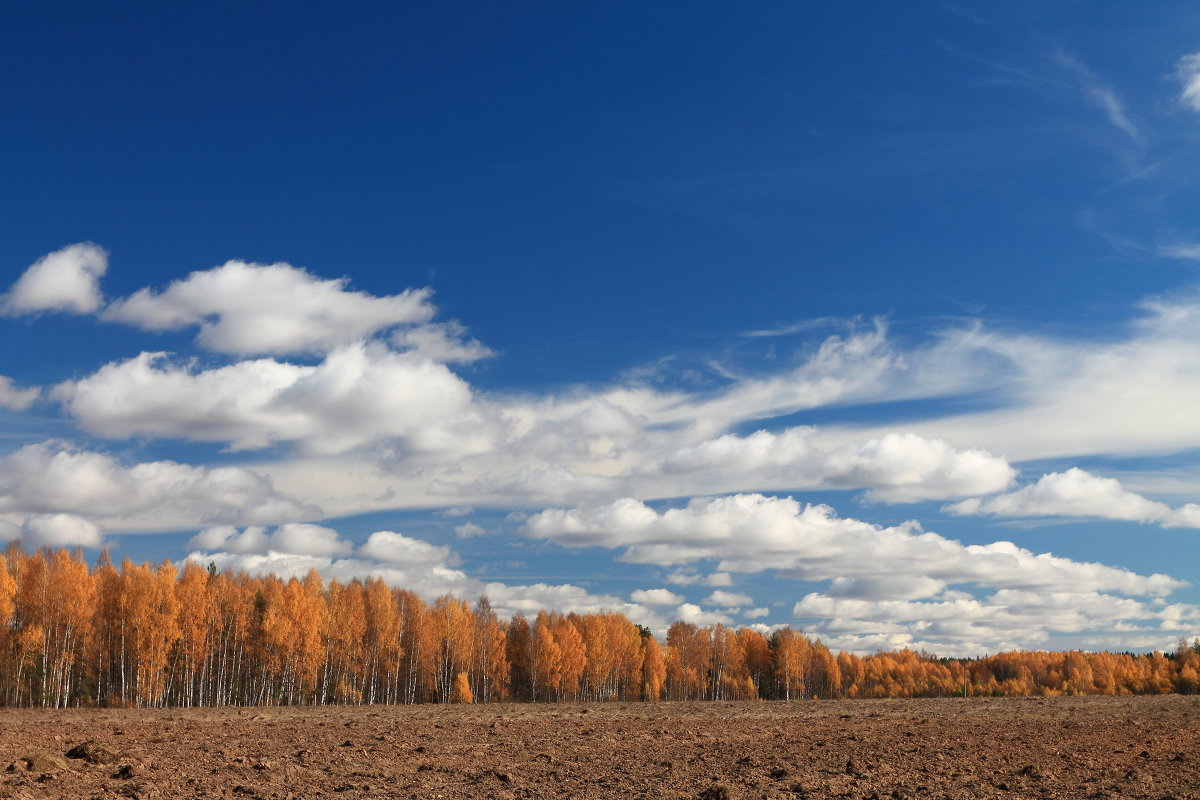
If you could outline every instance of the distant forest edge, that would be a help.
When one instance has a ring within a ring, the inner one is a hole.
[[[474,606],[446,595],[430,605],[411,592],[392,588],[377,579],[326,582],[314,571],[301,580],[218,572],[195,564],[136,565],[126,559],[118,570],[104,552],[93,570],[78,552],[44,550],[31,554],[12,543],[0,561],[0,702],[12,706],[187,706],[532,701],[734,700],[982,695],[1151,694],[1200,692],[1200,640],[1170,653],[1007,652],[978,659],[941,658],[906,650],[862,656],[830,652],[824,644],[785,627],[766,636],[751,629],[673,623],[663,643],[620,613],[567,614],[540,612],[532,622],[520,615],[507,622],[498,618],[483,597]]]

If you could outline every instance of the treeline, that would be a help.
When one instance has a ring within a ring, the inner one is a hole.
[[[663,643],[621,614],[538,614],[535,619],[500,620],[483,597],[473,605],[445,595],[430,605],[411,592],[372,579],[325,583],[315,571],[299,581],[221,572],[195,564],[113,564],[105,552],[91,569],[80,552],[62,550],[27,553],[14,543],[0,557],[0,702],[14,706],[204,706],[278,704],[541,701],[799,699],[809,698],[1160,693],[1200,691],[1200,652],[1183,644],[1172,654],[1009,652],[981,659],[942,659],[906,650],[865,656],[830,652],[823,644],[785,627],[766,636],[753,629],[674,623]]]

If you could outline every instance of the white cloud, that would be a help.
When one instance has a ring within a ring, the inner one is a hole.
[[[890,433],[866,441],[850,442],[826,451],[813,444],[813,428],[797,427],[775,434],[762,430],[743,438],[729,434],[675,451],[666,458],[640,467],[637,472],[643,477],[661,473],[672,476],[683,475],[726,488],[867,488],[871,497],[888,502],[909,502],[999,491],[1010,485],[1016,473],[1006,460],[977,449],[959,451],[936,439],[927,439],[911,434]],[[740,482],[740,487],[730,487],[730,482]]]
[[[887,345],[887,325],[880,319],[868,330],[855,331],[845,336],[835,335],[827,337],[812,356],[798,367],[780,375],[737,379],[730,388],[711,397],[689,398],[683,402],[666,403],[654,413],[655,422],[696,425],[702,433],[714,432],[739,421],[773,417],[837,403],[848,403],[876,395],[892,382],[896,373],[905,369],[904,360]]]
[[[44,311],[58,311],[80,314],[93,312],[100,307],[102,300],[98,282],[107,270],[107,255],[103,249],[91,243],[78,243],[48,254],[30,266],[3,297],[0,303],[0,313],[13,316]]]
[[[744,611],[741,616],[746,619],[760,619],[768,617],[770,613],[769,609],[765,607],[759,607]]]
[[[358,549],[358,553],[365,557],[380,561],[410,566],[433,566],[448,563],[452,558],[450,547],[438,546],[391,531],[380,531],[371,534],[367,542]]]
[[[1071,340],[974,330],[958,337],[957,354],[944,347],[907,355],[909,363],[921,363],[935,375],[963,361],[989,364],[987,375],[973,377],[975,392],[990,391],[993,408],[917,422],[904,426],[921,437],[942,439],[955,447],[981,448],[1014,461],[1085,456],[1098,454],[1147,455],[1181,452],[1200,447],[1200,356],[1195,343],[1200,336],[1200,295],[1193,291],[1142,302],[1142,314],[1124,333],[1099,341]],[[865,427],[823,428],[813,440],[826,448],[848,440],[880,437],[893,431],[891,426]],[[972,392],[965,383],[947,394]]]
[[[354,547],[342,539],[335,530],[314,524],[289,523],[278,527],[269,535],[262,526],[249,526],[239,533],[234,526],[214,526],[201,531],[189,540],[188,546],[205,550],[223,550],[235,555],[260,555],[279,554],[325,558],[349,553]]]
[[[914,574],[902,575],[842,576],[832,579],[827,595],[834,598],[848,598],[882,600],[903,600],[935,596],[947,587],[945,581]]]
[[[445,323],[433,323],[401,329],[392,334],[392,342],[398,349],[414,351],[431,360],[446,363],[470,363],[494,356],[493,352],[477,340],[469,337],[465,327],[455,321]]]
[[[1192,110],[1200,112],[1200,53],[1194,53],[1181,58],[1177,66],[1177,74],[1183,86],[1180,98],[1181,103]]]
[[[1095,631],[1140,631],[1162,641],[1161,629],[1185,632],[1200,621],[1200,607],[1179,605],[1170,613],[1156,603],[1096,592],[1001,590],[980,598],[961,592],[948,592],[927,600],[839,598],[812,592],[794,605],[793,616],[812,621],[805,627],[832,647],[861,652],[897,648],[925,649],[947,655],[971,656],[1038,645],[1055,649],[1078,647]]]
[[[37,400],[41,393],[41,389],[36,387],[21,389],[17,389],[9,378],[0,374],[0,407],[15,411],[25,411]]]
[[[792,499],[745,494],[691,501],[686,507],[657,512],[640,502],[628,499],[597,507],[546,510],[530,517],[521,531],[528,537],[551,540],[565,546],[599,546],[622,549],[621,561],[669,566],[716,560],[720,570],[736,572],[776,571],[783,575],[811,581],[869,577],[920,576],[947,584],[965,584],[1001,588],[1113,591],[1131,595],[1167,595],[1184,584],[1160,573],[1146,577],[1123,569],[1032,552],[1003,541],[985,545],[966,545],[920,529],[914,522],[886,528],[847,518],[840,518],[826,505],[802,505]]]
[[[745,594],[720,590],[715,590],[707,597],[700,601],[702,604],[719,606],[731,608],[752,605],[754,601],[752,598]]]
[[[677,585],[700,585],[710,587],[728,587],[733,585],[732,578],[728,572],[719,572],[708,575],[700,575],[694,572],[683,570],[676,570],[666,577],[667,582]]]
[[[468,522],[454,527],[455,534],[459,538],[471,538],[486,535],[487,531],[482,527],[472,522]]]
[[[356,557],[336,558],[328,553],[285,552],[279,548],[278,533],[268,536],[263,528],[249,528],[240,533],[233,528],[216,528],[200,532],[188,545],[197,549],[186,558],[202,564],[213,562],[220,571],[244,571],[253,575],[276,575],[284,579],[300,578],[315,569],[325,580],[347,581],[372,577],[381,579],[391,586],[411,590],[430,603],[445,593],[470,601],[486,594],[498,616],[507,617],[519,612],[531,617],[542,609],[586,614],[614,610],[664,636],[671,619],[638,603],[628,603],[613,595],[594,594],[574,584],[548,584],[514,585],[481,581],[449,566],[456,558],[451,550],[388,531],[375,532],[355,553]],[[333,541],[343,541],[334,532]]]
[[[317,366],[297,365],[263,358],[202,371],[171,363],[163,353],[144,353],[128,361],[110,363],[88,377],[58,385],[52,394],[87,432],[111,438],[147,436],[228,443],[233,450],[261,449],[278,442],[297,442],[308,451],[330,455],[388,439],[401,451],[422,454],[459,454],[487,444],[479,438],[484,434],[468,385],[443,365],[409,354],[396,353],[379,344],[356,343],[334,350]]]
[[[147,288],[108,306],[102,318],[131,324],[153,331],[177,330],[199,326],[198,343],[206,349],[239,355],[260,354],[323,353],[391,327],[427,322],[433,315],[429,290],[408,290],[396,295],[378,297],[345,289],[348,279],[326,280],[287,264],[258,265],[236,260],[210,270],[193,272],[185,279],[174,281],[161,293]]]
[[[684,597],[664,588],[644,590],[634,590],[630,595],[631,601],[638,604],[650,606],[668,606],[679,605],[685,601]]]
[[[460,506],[447,508],[434,512],[437,516],[452,517],[459,517],[472,515],[476,509],[470,506]]]
[[[336,530],[314,524],[290,523],[279,526],[271,537],[271,549],[281,552],[320,556],[328,556],[343,555],[351,551],[352,544],[341,540]]]
[[[1200,244],[1193,242],[1182,241],[1160,246],[1157,251],[1160,255],[1185,260],[1200,260]]]
[[[33,515],[26,519],[20,530],[20,539],[27,549],[32,550],[43,547],[56,548],[70,548],[78,546],[93,548],[98,548],[101,544],[101,533],[99,528],[90,520],[72,514],[59,513],[53,514]]]
[[[1160,599],[1186,584],[1163,574],[1141,575],[1121,568],[1032,552],[1005,541],[970,546],[923,530],[913,523],[884,528],[837,516],[826,506],[802,505],[789,498],[739,495],[694,500],[685,507],[657,511],[629,499],[600,507],[545,511],[528,517],[523,533],[569,546],[581,544],[622,549],[621,561],[664,565],[716,561],[719,569],[740,572],[774,571],[776,577],[829,583],[825,592],[811,592],[792,609],[800,624],[831,645],[861,652],[879,648],[908,647],[969,656],[1057,640],[1074,647],[1081,636],[1125,626],[1165,626],[1181,635],[1200,617],[1200,610],[1184,605],[1171,613]],[[752,598],[719,590],[701,602],[711,605],[746,607]],[[691,619],[716,619],[682,603],[676,614]],[[698,573],[680,570],[677,583],[696,583]],[[755,609],[749,619],[767,615]]]
[[[1176,510],[1127,490],[1115,479],[1102,477],[1078,468],[1072,468],[1065,471],[1046,474],[1035,483],[1027,485],[1016,491],[985,499],[973,498],[945,506],[944,511],[962,515],[987,515],[1007,517],[1042,517],[1049,516],[1088,517],[1160,524],[1164,527],[1200,527],[1200,506],[1189,503]]]
[[[160,530],[221,522],[280,522],[320,516],[322,510],[279,492],[266,477],[241,467],[196,467],[169,461],[145,462],[126,467],[109,455],[76,449],[64,442],[50,441],[26,446],[0,458],[0,512],[20,514],[70,513],[101,522],[110,530]]]
[[[1141,142],[1141,134],[1129,117],[1123,103],[1114,90],[1103,83],[1087,65],[1072,56],[1060,52],[1055,55],[1055,61],[1072,72],[1078,81],[1086,99],[1103,112],[1111,125],[1124,133],[1136,142]]]
[[[705,610],[696,604],[688,603],[683,603],[676,608],[673,615],[673,619],[690,624],[701,626],[720,624],[728,626],[732,624],[732,618],[727,614],[719,611]]]

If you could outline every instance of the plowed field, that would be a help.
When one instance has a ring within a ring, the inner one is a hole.
[[[1170,696],[1141,698],[974,699],[761,703],[541,705],[129,710],[0,710],[0,797],[129,798],[827,798],[1200,798],[1200,698]]]

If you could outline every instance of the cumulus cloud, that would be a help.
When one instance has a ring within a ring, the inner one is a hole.
[[[1200,527],[1200,505],[1188,504],[1176,509],[1126,490],[1116,479],[1102,477],[1078,468],[1072,468],[1062,472],[1053,472],[1018,490],[986,499],[973,498],[945,506],[943,510],[960,515],[986,515],[1008,517],[1044,517],[1049,516],[1086,517],[1160,524],[1164,527]]]
[[[568,546],[587,545],[622,549],[621,561],[665,565],[715,561],[719,569],[737,572],[773,571],[777,577],[828,583],[825,591],[810,592],[791,609],[796,622],[834,646],[862,652],[880,648],[908,647],[969,656],[1069,636],[1077,637],[1118,624],[1143,629],[1161,625],[1179,635],[1200,618],[1200,609],[1160,600],[1186,584],[1163,574],[1142,575],[1117,567],[1032,552],[1005,541],[970,546],[923,530],[913,522],[888,528],[836,516],[831,508],[761,495],[740,495],[694,500],[684,507],[658,511],[628,499],[599,507],[543,511],[528,518],[523,534]],[[718,590],[703,601],[707,605],[738,607],[753,605],[750,597]],[[675,615],[692,619],[716,619],[682,603]],[[681,572],[682,583],[696,583],[697,572]],[[767,616],[756,608],[747,618]]]
[[[752,605],[754,601],[750,596],[741,593],[731,592],[721,590],[715,590],[700,602],[703,604],[720,606],[730,608]]]
[[[1094,630],[1149,633],[1159,643],[1170,640],[1160,632],[1164,628],[1186,631],[1200,621],[1200,607],[1179,605],[1170,613],[1156,603],[1097,592],[1003,589],[982,597],[951,591],[928,600],[844,598],[810,592],[791,609],[797,619],[810,620],[805,629],[817,634],[831,647],[860,651],[904,648],[933,650],[949,655],[970,656],[1037,645],[1057,649],[1069,642],[1080,642]]]
[[[0,407],[15,411],[23,411],[29,408],[38,398],[41,394],[41,389],[36,387],[21,389],[16,388],[9,377],[0,375]]]
[[[923,438],[910,433],[890,433],[866,441],[850,442],[827,451],[813,443],[814,428],[798,426],[776,434],[761,430],[746,437],[728,434],[678,450],[666,457],[637,469],[641,477],[655,474],[708,476],[711,482],[741,481],[746,487],[773,488],[827,487],[832,488],[867,488],[871,497],[888,502],[907,502],[997,491],[1009,487],[1016,473],[1006,460],[977,449],[957,450],[940,440]]]
[[[299,365],[267,359],[249,360],[205,371],[171,362],[164,353],[144,353],[125,361],[110,363],[88,377],[58,385],[51,394],[85,430],[104,437],[119,438],[142,435],[198,441],[227,442],[232,450],[263,449],[277,442],[298,442],[306,451],[332,455],[387,439],[403,451],[432,454],[459,454],[481,446],[482,428],[469,386],[444,365],[409,354],[396,353],[379,344],[354,343],[332,351],[318,366]]]
[[[759,607],[744,611],[741,616],[746,619],[760,619],[768,617],[770,613],[769,609],[765,607]]]
[[[78,243],[48,254],[29,267],[0,300],[0,313],[13,316],[45,311],[58,311],[79,314],[91,313],[102,305],[102,297],[99,287],[99,279],[107,271],[107,255],[103,249],[91,243]]]
[[[250,526],[240,532],[233,526],[214,526],[201,531],[189,540],[188,546],[208,550],[222,550],[239,555],[267,555],[272,553],[321,558],[347,554],[353,549],[352,544],[341,539],[336,530],[313,524],[288,523],[277,527],[270,535],[262,526]]]
[[[381,531],[371,534],[366,543],[359,548],[358,553],[364,557],[396,564],[403,564],[411,566],[432,566],[446,563],[452,559],[450,548],[438,546],[391,531]]]
[[[454,527],[455,534],[459,538],[471,538],[486,535],[487,531],[479,525],[471,522],[462,524]]]
[[[96,548],[101,545],[101,531],[95,523],[83,517],[64,513],[35,515],[27,518],[21,527],[19,538],[26,547],[31,550],[43,547],[56,548],[69,548],[78,546]]]
[[[158,530],[221,522],[280,522],[321,516],[321,509],[279,492],[268,478],[242,467],[197,467],[170,461],[142,462],[127,467],[110,455],[78,449],[62,441],[50,441],[26,446],[0,458],[0,512],[14,514],[72,514],[103,522],[109,530]]]
[[[732,618],[726,613],[720,611],[706,610],[693,603],[683,603],[674,610],[673,619],[697,626],[705,626],[719,624],[728,626],[732,624]]]
[[[677,570],[667,575],[666,581],[675,585],[700,585],[710,587],[728,587],[733,585],[732,578],[728,572],[719,572],[706,575],[702,575],[685,570]]]
[[[407,290],[395,295],[378,297],[347,289],[348,279],[326,280],[284,263],[265,265],[233,261],[212,269],[194,272],[184,279],[175,281],[160,292],[146,288],[111,304],[103,313],[103,319],[131,324],[153,332],[200,327],[196,342],[206,349],[239,355],[260,354],[322,353],[389,328],[428,321],[434,315],[429,289]]]
[[[622,561],[668,566],[715,560],[719,570],[748,573],[774,570],[782,575],[803,580],[831,580],[841,577],[923,576],[947,584],[970,584],[999,588],[1046,589],[1067,587],[1080,591],[1114,591],[1131,595],[1167,595],[1184,584],[1161,573],[1145,577],[1124,569],[1031,552],[1008,542],[969,546],[920,529],[914,522],[887,528],[836,515],[827,505],[802,505],[793,499],[743,494],[693,500],[684,508],[672,508],[659,512],[636,500],[627,499],[597,507],[546,510],[530,517],[521,531],[528,537],[553,541],[565,546],[599,546],[623,549]]]
[[[1183,86],[1180,98],[1182,104],[1194,111],[1200,112],[1200,53],[1196,53],[1185,56],[1177,64],[1177,74]]]
[[[401,329],[393,333],[390,340],[398,349],[414,351],[432,360],[445,363],[470,363],[494,356],[493,351],[475,339],[469,337],[466,328],[459,322],[433,323]]]
[[[478,580],[453,567],[458,557],[449,549],[391,531],[376,531],[356,550],[332,529],[310,526],[281,526],[272,533],[261,527],[250,527],[241,531],[225,525],[203,530],[189,541],[189,547],[197,548],[186,557],[201,564],[214,563],[220,571],[243,571],[253,575],[275,575],[285,579],[300,578],[315,569],[324,579],[345,582],[356,579],[377,578],[394,587],[413,591],[429,603],[446,593],[468,601],[487,595],[495,613],[505,618],[520,613],[531,616],[544,609],[578,613],[619,612],[663,635],[669,623],[668,617],[642,604],[626,602],[614,595],[596,594],[574,584],[548,584],[512,585]]]
[[[684,597],[664,588],[644,590],[634,590],[630,595],[630,599],[635,603],[650,606],[668,606],[679,605],[685,601]]]

